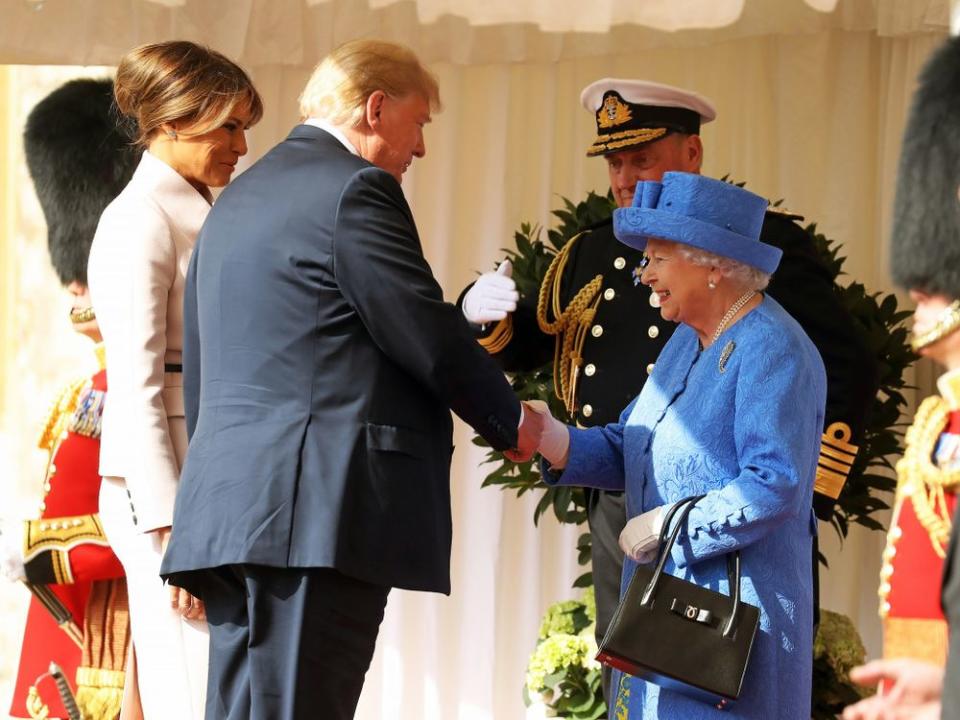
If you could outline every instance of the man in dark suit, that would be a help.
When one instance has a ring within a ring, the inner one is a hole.
[[[532,369],[555,358],[556,389],[573,422],[584,428],[616,422],[623,408],[638,395],[676,324],[662,321],[657,297],[639,282],[643,254],[620,243],[614,235],[611,217],[570,240],[554,261],[538,296],[519,298],[507,268],[483,275],[460,296],[463,313],[474,326],[484,326],[477,339],[509,371]],[[834,290],[832,276],[819,259],[809,235],[796,221],[802,218],[771,208],[765,217],[760,240],[783,250],[783,258],[767,290],[800,324],[819,349],[827,371],[828,389],[823,461],[818,468],[814,506],[819,517],[828,521],[850,468],[879,384],[876,360]],[[646,81],[604,78],[588,85],[580,100],[596,121],[597,136],[586,155],[605,159],[617,207],[630,207],[637,181],[660,180],[666,171],[700,172],[704,151],[699,133],[701,125],[716,118],[712,102],[694,92]],[[623,558],[619,538],[627,522],[623,493],[587,489],[588,521],[592,537],[591,562],[597,609],[596,638],[599,644],[619,603]],[[609,699],[610,669],[604,668],[604,694]]]
[[[204,225],[191,261],[185,297],[184,394],[190,445],[177,497],[172,535],[162,574],[204,600],[211,636],[207,718],[352,718],[391,587],[449,593],[451,408],[496,448],[529,459],[540,435],[535,413],[524,413],[499,368],[479,347],[457,307],[447,303],[424,258],[413,218],[400,187],[403,171],[425,152],[423,128],[440,101],[436,81],[407,48],[377,41],[354,41],[338,48],[319,65],[300,98],[304,122],[224,191]]]

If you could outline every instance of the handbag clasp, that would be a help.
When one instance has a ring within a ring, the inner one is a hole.
[[[689,605],[677,598],[673,598],[670,608],[671,611],[689,620],[710,625],[713,618],[711,611],[703,608],[699,608],[693,605]]]

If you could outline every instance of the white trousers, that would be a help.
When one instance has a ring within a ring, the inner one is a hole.
[[[159,573],[162,558],[159,540],[155,533],[143,533],[134,525],[130,500],[123,478],[103,477],[100,494],[100,516],[107,536],[126,573],[128,589],[131,628],[137,663],[138,686],[145,720],[203,720],[207,680],[209,637],[206,622],[185,619],[171,608],[169,588],[164,585]]]

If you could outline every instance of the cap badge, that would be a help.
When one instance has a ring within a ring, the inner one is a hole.
[[[615,95],[610,95],[605,98],[602,106],[598,114],[598,126],[601,128],[610,128],[619,126],[631,120],[632,116],[629,106],[623,102]]]

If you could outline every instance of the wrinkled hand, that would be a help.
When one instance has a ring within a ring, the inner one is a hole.
[[[629,520],[619,536],[619,546],[625,554],[636,562],[643,564],[649,562],[655,557],[658,546],[659,537],[669,505],[662,505]]]
[[[526,401],[527,408],[543,416],[544,420],[544,427],[538,450],[545,460],[555,469],[561,469],[565,467],[568,458],[570,437],[568,426],[556,419],[545,402],[538,400]]]
[[[521,402],[521,417],[518,432],[518,443],[516,448],[504,451],[504,456],[514,462],[527,462],[533,457],[540,443],[544,425],[544,417],[530,408],[527,402]]]
[[[26,579],[22,553],[21,549],[22,533],[17,531],[22,529],[22,524],[18,522],[0,522],[0,573],[8,580],[12,582],[18,582]]]
[[[506,319],[507,314],[515,311],[519,297],[515,283],[512,278],[512,263],[508,260],[504,260],[495,271],[482,274],[463,298],[462,309],[467,320],[477,326]]]
[[[197,620],[202,620],[206,619],[203,601],[183,589],[172,585],[168,585],[171,607],[186,619]],[[171,526],[160,528],[155,531],[159,540],[161,548],[161,554],[165,553],[170,538]]]
[[[940,697],[942,693],[944,673],[942,668],[934,664],[903,658],[887,660],[877,660],[851,670],[850,676],[853,681],[866,686],[877,686],[883,684],[882,692],[845,708],[843,715],[844,720],[937,720],[940,716]]]

